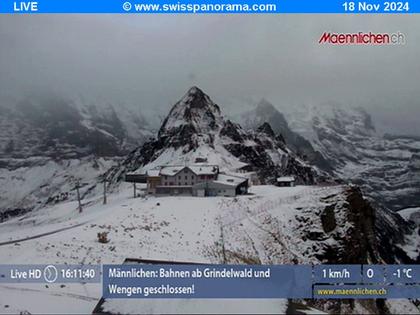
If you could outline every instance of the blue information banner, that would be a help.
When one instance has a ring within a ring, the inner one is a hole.
[[[151,14],[169,14],[180,13],[184,14],[215,13],[239,13],[243,14],[264,13],[327,13],[372,14],[376,13],[383,14],[401,14],[420,13],[420,0],[400,1],[369,0],[365,1],[327,0],[318,1],[306,0],[192,0],[119,0],[50,0],[24,1],[2,0],[0,4],[0,13],[30,14],[39,13],[128,13]]]
[[[133,263],[117,265],[78,265],[0,265],[0,284],[5,283],[23,284],[28,283],[98,283],[102,282],[103,295],[104,299],[115,298],[135,298],[146,299],[160,298],[241,299],[321,298],[345,298],[349,299],[362,298],[420,298],[420,265],[250,265],[159,264],[143,263]]]
[[[293,266],[289,265],[272,265],[268,266],[258,265],[127,265],[103,265],[103,298],[267,298],[312,298],[312,266],[308,265]]]

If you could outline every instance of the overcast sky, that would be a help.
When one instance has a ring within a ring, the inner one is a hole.
[[[400,133],[420,134],[420,21],[417,16],[271,15],[158,15],[35,15],[31,16],[2,16],[0,20],[0,100],[10,102],[39,91],[71,97],[82,97],[90,100],[135,106],[148,113],[164,112],[192,85],[198,85],[230,113],[247,109],[263,97],[280,107],[335,101],[347,106],[362,106],[372,113],[376,124],[383,130]],[[335,47],[317,44],[323,31],[340,32],[403,32],[406,36],[407,45],[382,47],[363,46],[355,47]]]

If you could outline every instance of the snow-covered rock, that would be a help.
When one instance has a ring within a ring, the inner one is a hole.
[[[361,108],[344,107],[330,103],[317,106],[298,106],[292,107],[284,106],[279,109],[286,116],[282,116],[278,110],[263,103],[265,112],[261,108],[261,103],[252,114],[246,113],[248,121],[253,119],[257,121],[269,116],[273,120],[272,124],[284,129],[289,125],[292,132],[297,133],[309,141],[315,152],[319,152],[327,163],[327,168],[337,177],[342,179],[346,182],[351,182],[362,187],[364,193],[375,201],[378,205],[396,210],[411,207],[419,206],[420,182],[420,140],[416,137],[381,135],[376,132],[371,116]],[[265,115],[266,110],[271,114]]]
[[[316,151],[308,140],[307,140],[299,134],[291,130],[286,119],[283,114],[278,111],[271,103],[264,99],[262,99],[258,104],[255,109],[246,112],[239,116],[239,121],[245,129],[256,129],[263,124],[267,122],[273,128],[274,132],[283,136],[288,147],[298,155],[312,164],[326,171],[330,171],[331,169],[330,165],[324,158],[320,152]]]
[[[237,171],[244,167],[257,173],[264,184],[274,182],[277,177],[284,175],[295,175],[297,183],[311,184],[316,182],[318,171],[296,155],[293,151],[288,148],[280,134],[275,134],[269,125],[262,126],[255,131],[246,131],[238,124],[226,119],[221,113],[220,107],[216,104],[202,91],[197,87],[192,87],[173,107],[164,121],[159,131],[157,139],[148,142],[130,154],[120,167],[113,169],[111,176],[115,179],[121,179],[125,172],[135,170],[139,168],[148,169],[167,164],[179,165],[192,164],[198,161],[205,161],[210,164],[218,164],[221,170],[230,171]]]

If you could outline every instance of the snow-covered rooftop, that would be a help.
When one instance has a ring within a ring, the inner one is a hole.
[[[210,175],[217,174],[218,170],[218,166],[214,165],[191,165],[193,166],[189,166],[189,169],[197,175]]]
[[[184,166],[165,166],[160,169],[160,175],[174,176],[175,175],[180,171],[186,167]]]
[[[187,168],[197,175],[213,175],[218,173],[218,166],[214,165],[191,165],[187,166],[165,166],[160,169],[160,175],[174,176],[175,175],[179,172],[185,168]]]
[[[285,177],[281,177],[277,178],[277,182],[294,182],[295,180],[296,179],[292,176],[283,176]]]
[[[154,177],[158,177],[160,174],[160,170],[158,169],[151,169],[153,170],[148,170],[147,172],[147,176]]]

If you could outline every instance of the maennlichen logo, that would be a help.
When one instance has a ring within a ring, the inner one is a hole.
[[[324,32],[321,36],[319,40],[319,44],[344,45],[404,45],[406,42],[406,38],[405,34],[400,32],[392,33],[378,33],[368,32],[346,33],[340,33]]]

